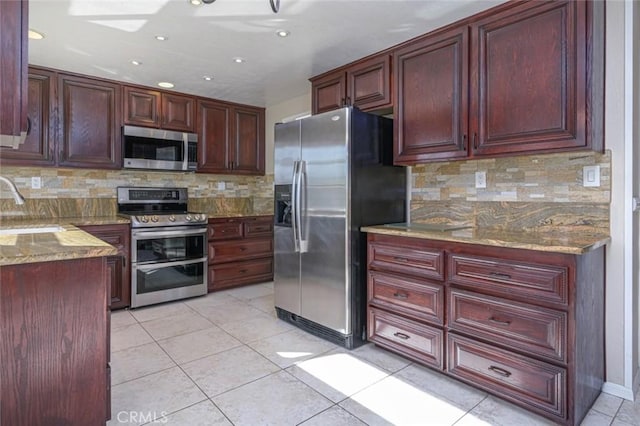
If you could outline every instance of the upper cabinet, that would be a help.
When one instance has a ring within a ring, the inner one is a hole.
[[[394,164],[409,164],[455,158],[480,157],[564,151],[578,149],[603,150],[602,122],[603,118],[603,38],[602,25],[594,24],[603,17],[602,2],[555,1],[512,3],[472,18],[463,24],[425,36],[397,49],[394,55],[396,98],[394,116],[396,125]]]
[[[104,168],[120,169],[122,165],[121,146],[121,104],[120,85],[109,81],[82,77],[59,73],[58,78],[58,108],[60,121],[59,156],[58,164],[62,166]]]
[[[54,153],[56,137],[55,92],[56,77],[54,72],[30,67],[28,75],[28,115],[30,119],[30,131],[25,140],[17,149],[6,147],[0,147],[0,165],[55,165],[55,157]]]
[[[199,145],[198,160],[198,172],[263,175],[265,171],[265,156],[264,109],[213,101],[200,98],[198,102],[198,141]]]
[[[195,128],[195,109],[196,105],[195,98],[190,96],[153,90],[131,86],[123,86],[124,102],[124,124],[160,128],[179,131],[194,132]]]
[[[27,115],[28,80],[27,72],[28,60],[27,48],[28,44],[27,34],[28,30],[28,0],[2,0],[0,4],[0,46],[2,46],[2,53],[0,57],[0,146],[16,148],[24,141],[29,131],[29,119]]]
[[[415,41],[395,51],[394,55],[395,71],[395,144],[394,159],[396,164],[412,164],[425,161],[467,157],[468,113],[468,69],[469,29],[464,25],[435,35]]]
[[[364,111],[372,111],[392,108],[391,77],[391,57],[389,53],[384,53],[312,79],[312,113],[316,114],[352,105]]]

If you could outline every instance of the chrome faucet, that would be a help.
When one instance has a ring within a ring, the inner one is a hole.
[[[0,181],[5,182],[9,187],[15,201],[16,205],[21,205],[25,203],[25,199],[24,198],[19,192],[17,188],[13,182],[9,179],[5,177],[1,176],[0,177]]]

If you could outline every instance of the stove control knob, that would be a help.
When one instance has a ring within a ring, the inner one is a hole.
[[[145,215],[138,217],[138,220],[143,223],[147,223],[149,222],[149,218]]]
[[[159,218],[157,215],[155,215],[151,217],[151,221],[155,223],[158,222]]]
[[[198,221],[202,220],[201,217],[201,215],[200,214],[195,214],[197,215],[194,215],[193,219],[195,220],[193,221]]]
[[[187,214],[185,218],[187,222],[191,222],[193,218],[192,217],[190,214]]]
[[[168,220],[171,222],[175,222],[176,218],[175,215],[169,215]]]

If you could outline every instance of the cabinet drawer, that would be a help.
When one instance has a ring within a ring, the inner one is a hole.
[[[256,239],[233,241],[210,242],[208,248],[208,257],[209,263],[220,263],[232,261],[238,261],[261,257],[271,256],[273,252],[273,239]]]
[[[208,240],[218,240],[235,239],[242,238],[243,234],[243,224],[241,220],[231,220],[223,222],[215,223],[210,223],[208,227]]]
[[[528,409],[532,409],[556,416],[560,419],[566,419],[566,370],[550,364],[515,354],[509,351],[499,349],[449,333],[447,337],[448,341],[448,372],[455,377],[467,382],[481,387],[506,399],[524,406]]]
[[[444,318],[444,289],[441,284],[393,275],[386,274],[371,270],[368,277],[368,287],[369,303],[423,320],[429,321],[441,326]]]
[[[246,237],[273,236],[273,218],[250,218],[245,221],[244,226],[244,236]]]
[[[567,322],[567,316],[565,312],[548,309],[460,290],[449,288],[449,295],[448,324],[450,329],[479,337],[531,353],[548,357],[554,360],[566,362]]]
[[[368,339],[373,342],[417,361],[442,369],[443,365],[443,330],[432,327],[379,310],[369,306],[368,313]]]
[[[420,277],[429,278],[440,281],[444,279],[444,254],[442,250],[419,249],[410,247],[375,243],[369,243],[368,260],[369,258],[369,267],[373,269],[396,272]]]
[[[495,294],[533,302],[538,301],[566,305],[568,301],[568,267],[535,264],[480,257],[474,257],[456,254],[449,254],[449,282],[464,286],[468,286],[480,291],[485,290]]]
[[[273,277],[273,262],[272,258],[259,259],[242,262],[235,262],[211,265],[208,269],[208,274],[209,290],[215,290],[238,285],[271,280]]]

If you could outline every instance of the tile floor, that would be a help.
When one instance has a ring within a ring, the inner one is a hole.
[[[293,425],[316,426],[351,425],[535,425],[552,423],[510,404],[369,344],[352,351],[348,351],[313,336],[277,319],[273,307],[273,283],[265,283],[211,294],[198,298],[129,311],[112,312],[111,366],[112,374],[112,419],[107,425],[161,424],[174,426],[243,425]],[[640,426],[640,402],[633,403],[602,393],[582,425]]]

